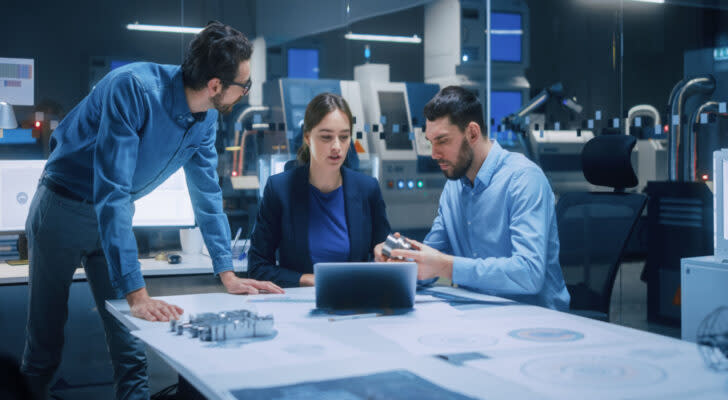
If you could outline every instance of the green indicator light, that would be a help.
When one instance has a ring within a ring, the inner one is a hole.
[[[417,182],[417,186],[418,188],[422,188],[423,186],[424,185],[422,180],[418,180]]]

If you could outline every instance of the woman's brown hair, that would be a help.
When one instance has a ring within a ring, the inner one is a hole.
[[[309,133],[331,112],[338,110],[344,113],[349,120],[350,130],[353,130],[353,117],[347,102],[341,96],[331,93],[326,92],[318,95],[310,101],[306,109],[303,126],[303,132],[304,138],[307,133]],[[305,140],[303,142],[297,153],[297,158],[300,164],[308,164],[310,161],[310,150]]]

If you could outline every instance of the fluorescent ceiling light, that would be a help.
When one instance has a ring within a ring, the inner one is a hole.
[[[410,36],[376,35],[378,34],[358,34],[349,32],[345,36],[345,38],[350,40],[373,41],[387,42],[402,43],[413,43],[418,44],[422,42],[422,39],[416,35]]]
[[[664,4],[664,0],[631,0],[634,1],[645,2],[649,3],[653,3]]]
[[[172,26],[156,25],[148,25],[135,23],[133,24],[128,24],[126,29],[130,30],[144,31],[159,32],[182,33],[191,34],[196,34],[203,30],[203,28],[197,27]]]
[[[523,35],[523,30],[519,29],[492,29],[491,32],[492,35]],[[487,33],[487,30],[484,31]]]

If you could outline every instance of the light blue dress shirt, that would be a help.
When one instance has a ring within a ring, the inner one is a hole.
[[[547,180],[540,168],[521,154],[508,152],[494,142],[472,185],[467,177],[447,182],[440,199],[438,214],[424,243],[442,252],[454,255],[453,282],[463,288],[507,298],[517,301],[564,311],[568,310],[570,297],[565,285],[559,262],[559,242],[553,193]]]

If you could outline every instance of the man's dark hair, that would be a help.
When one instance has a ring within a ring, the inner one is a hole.
[[[233,28],[216,21],[212,21],[191,41],[182,66],[184,86],[197,90],[203,88],[211,78],[219,78],[223,83],[223,87],[228,87],[227,82],[233,82],[237,75],[240,63],[250,59],[253,51],[252,45],[245,35]]]
[[[424,114],[428,121],[434,121],[443,117],[448,116],[451,124],[457,125],[460,130],[464,131],[470,122],[476,122],[479,126],[484,137],[488,136],[487,130],[483,116],[482,106],[476,95],[461,87],[457,86],[448,86],[439,91],[424,107]]]

